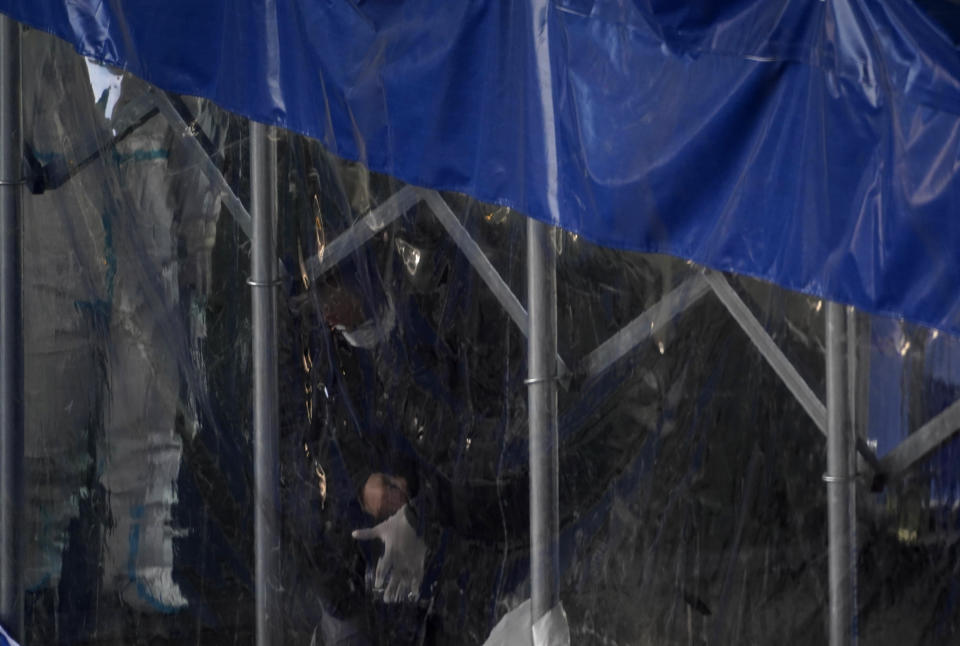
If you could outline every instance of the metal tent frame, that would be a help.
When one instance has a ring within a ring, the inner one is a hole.
[[[23,156],[21,83],[21,26],[7,16],[0,16],[0,621],[18,636],[23,633],[24,601],[22,557],[24,546],[24,538],[20,529],[24,506],[24,412],[21,219],[23,172],[21,165]]]
[[[571,370],[556,350],[556,243],[552,228],[530,219],[527,229],[528,312],[441,195],[433,190],[405,186],[328,244],[322,257],[308,259],[308,276],[314,280],[362,246],[380,230],[421,203],[426,205],[530,344],[528,376],[530,428],[532,580],[534,618],[543,615],[558,602],[556,389],[561,377],[575,373],[590,377],[598,376],[711,291],[724,306],[827,439],[827,462],[824,478],[829,502],[830,642],[833,646],[851,643],[855,622],[852,592],[856,575],[852,534],[857,452],[875,478],[896,478],[960,430],[960,400],[918,428],[881,460],[854,430],[848,387],[859,375],[852,365],[853,329],[840,304],[827,303],[827,402],[820,400],[723,274],[706,269],[692,276],[591,351]],[[251,238],[255,376],[254,380],[257,644],[271,644],[278,610],[277,490],[278,482],[277,428],[276,299],[278,264],[276,260],[276,141],[268,127],[251,123],[251,213],[234,193],[200,140],[203,133],[161,92],[155,90],[128,104],[115,118],[131,128],[157,115],[166,120],[222,198],[239,227]],[[23,355],[20,270],[20,210],[24,180],[20,94],[20,25],[0,15],[0,313],[0,619],[16,638],[23,633],[22,537],[17,533],[23,511]],[[33,185],[56,187],[79,168],[34,168]]]

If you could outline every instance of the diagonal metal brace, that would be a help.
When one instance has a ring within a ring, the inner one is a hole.
[[[189,126],[164,93],[151,90],[154,102],[161,115],[167,120],[176,136],[211,184],[219,190],[223,203],[231,213],[238,225],[249,239],[251,235],[251,218],[249,213],[195,135],[193,129]]]
[[[821,432],[826,436],[826,408],[767,332],[722,274],[706,269],[703,275],[716,295],[741,327],[816,425]],[[884,473],[885,469],[865,440],[858,436],[856,440],[857,449],[864,459],[878,474]]]
[[[915,463],[923,458],[960,430],[960,401],[957,401],[924,424],[906,438],[880,461],[882,468],[892,476],[898,475],[904,472]]]
[[[701,276],[696,275],[689,278],[665,295],[657,302],[592,351],[582,360],[580,370],[588,378],[593,377],[603,372],[635,347],[646,340],[674,318],[698,301],[711,289]]]
[[[307,277],[313,281],[343,260],[389,224],[406,213],[421,201],[425,201],[432,212],[458,247],[494,294],[498,301],[526,337],[528,313],[480,248],[460,222],[447,203],[436,191],[405,186],[341,234],[325,247],[322,254],[309,258],[306,262]],[[558,354],[558,378],[568,375],[569,371],[562,359]]]
[[[418,193],[426,203],[451,238],[457,245],[525,337],[528,332],[528,315],[527,311],[476,242],[464,227],[446,202],[436,191],[427,189],[418,189]],[[558,378],[571,374],[562,358],[558,353],[557,358]]]
[[[316,279],[347,257],[385,227],[414,207],[421,199],[416,190],[409,186],[405,186],[357,221],[325,247],[319,256],[311,256],[306,262],[307,274],[311,281]]]
[[[526,310],[486,256],[461,223],[447,203],[435,190],[420,189],[420,194],[438,220],[483,280],[496,296],[501,305],[516,324],[526,334],[528,315]]]

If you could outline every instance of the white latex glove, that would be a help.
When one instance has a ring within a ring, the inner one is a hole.
[[[384,553],[379,560],[376,568],[374,586],[375,591],[382,591],[384,603],[414,602],[418,600],[420,587],[424,572],[427,546],[407,519],[406,512],[407,505],[403,505],[397,512],[381,523],[372,528],[355,530],[352,534],[353,538],[359,540],[380,539],[384,545]]]

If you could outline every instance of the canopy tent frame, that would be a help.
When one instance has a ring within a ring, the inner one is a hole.
[[[837,315],[843,306],[827,302],[827,354],[828,394],[826,406],[817,396],[722,274],[708,269],[685,281],[589,353],[578,365],[577,373],[593,377],[601,374],[643,342],[664,325],[698,301],[708,292],[713,292],[827,439],[830,461],[825,479],[831,498],[830,515],[839,524],[830,528],[831,580],[831,618],[836,603],[841,624],[849,626],[849,616],[856,608],[833,581],[833,570],[850,569],[850,527],[839,520],[842,514],[850,518],[851,501],[833,503],[834,493],[842,489],[851,490],[855,471],[849,469],[851,450],[843,446],[841,435],[850,429],[849,421],[843,417],[849,404],[847,396],[841,391],[848,385],[841,377],[844,354],[851,339],[841,336],[850,329]],[[7,279],[11,267],[18,267],[19,255],[14,262],[6,252],[14,235],[19,245],[19,205],[22,180],[22,131],[19,101],[19,57],[12,54],[13,49],[19,50],[19,24],[6,17],[0,17],[0,69],[0,142],[0,214],[5,227],[11,220],[16,226],[3,229],[4,254],[2,290],[4,330],[0,337],[2,357],[4,424],[0,432],[3,466],[0,496],[0,546],[4,568],[0,570],[0,619],[17,634],[22,634],[23,596],[19,558],[11,559],[8,555],[18,555],[17,517],[22,511],[23,476],[22,471],[22,330],[6,327],[6,321],[20,314],[5,304],[19,301],[19,284]],[[361,246],[387,225],[423,202],[479,274],[511,319],[531,343],[531,354],[538,356],[537,372],[531,367],[528,386],[533,390],[543,390],[549,401],[551,385],[555,402],[557,378],[571,373],[556,349],[555,299],[535,308],[532,301],[528,312],[441,195],[433,190],[405,186],[363,217],[326,246],[323,257],[309,259],[308,268],[311,280],[319,277]],[[253,239],[253,257],[260,258],[250,279],[255,293],[267,296],[266,302],[253,308],[266,311],[275,306],[272,288],[276,281],[275,263],[262,261],[275,257],[275,237],[261,235],[275,227],[276,199],[268,196],[269,191],[276,191],[276,148],[268,146],[264,157],[263,126],[253,125],[251,141],[253,164],[259,168],[252,174],[252,218],[198,138],[197,128],[189,123],[163,92],[151,91],[151,104],[131,103],[130,123],[142,123],[153,109],[168,122],[197,161],[201,170],[217,189],[241,230]],[[900,475],[960,430],[960,400],[918,428],[882,459],[878,459],[863,437],[857,436],[852,444],[877,475],[891,477]],[[528,230],[528,290],[555,271],[555,252],[545,225],[537,224],[544,229]],[[262,465],[258,458],[257,510],[270,511],[269,499],[276,484],[272,479],[276,457],[267,455]],[[273,360],[275,364],[276,315],[272,317],[255,315],[255,334],[274,335]],[[265,559],[261,570],[258,546],[257,587],[267,584],[276,565]],[[269,339],[265,337],[255,373],[268,368],[271,358]],[[550,501],[540,496],[530,501],[542,512],[544,505],[556,505],[556,488],[547,484]],[[269,397],[270,378],[262,388],[256,388],[255,407],[261,407]],[[274,408],[257,428],[258,442],[273,426]],[[531,258],[533,245],[550,250],[542,261]],[[549,332],[543,332],[544,315],[548,320],[552,312],[554,320],[552,347]],[[549,592],[539,603],[541,609],[549,610],[557,598]],[[549,550],[548,569],[557,568],[556,550]],[[267,632],[258,628],[258,643],[268,644]],[[544,342],[546,355],[532,350],[535,342]],[[538,421],[556,425],[555,404],[552,422],[537,412]],[[19,399],[14,391],[7,392],[7,375],[13,375],[10,387],[19,389]],[[545,357],[556,359],[557,371],[551,371]],[[842,636],[835,637],[831,628],[831,644],[845,643]],[[556,581],[544,575],[548,589],[556,589]],[[552,523],[548,509],[545,522],[550,534]],[[272,381],[275,390],[277,368],[274,364]],[[265,196],[266,202],[257,207],[258,196]],[[262,545],[272,544],[267,532]],[[262,493],[259,480],[261,473],[265,477]],[[557,448],[547,439],[548,452]],[[18,421],[15,410],[17,403],[21,406]],[[273,213],[260,220],[260,212]],[[546,454],[537,449],[537,460]],[[531,445],[531,462],[536,457]],[[260,225],[268,228],[258,234]],[[21,466],[17,469],[18,449]]]
[[[846,353],[848,346],[852,344],[843,305],[833,302],[827,302],[825,328],[826,335],[827,441],[827,469],[823,476],[827,491],[829,615],[828,630],[830,646],[850,646],[856,639],[857,610],[854,598],[856,583],[856,559],[852,556],[856,549],[855,530],[855,494],[856,464],[850,410],[848,371],[850,367]]]
[[[704,268],[701,277],[691,277],[604,341],[579,362],[575,371],[568,368],[561,354],[557,355],[561,377],[576,373],[591,377],[599,375],[705,294],[704,281],[748,336],[820,430],[826,436],[826,408],[722,273]],[[528,315],[525,308],[441,195],[435,190],[410,186],[404,186],[326,245],[322,257],[311,257],[306,262],[308,277],[313,281],[344,259],[389,224],[424,201],[526,338],[528,328]],[[151,88],[148,100],[131,102],[118,111],[116,118],[124,125],[141,123],[155,110],[169,123],[206,177],[219,192],[225,205],[242,231],[249,237],[251,232],[251,217],[199,139],[202,134],[196,124],[190,124],[164,92]],[[960,431],[960,404],[958,400],[910,434],[881,460],[861,436],[856,439],[856,450],[875,473],[885,478],[902,474]]]
[[[528,218],[526,227],[527,289],[529,311],[528,340],[528,377],[524,382],[528,389],[530,538],[531,620],[534,625],[560,603],[559,494],[557,388],[559,365],[557,358],[557,266],[556,229],[538,221]]]
[[[279,442],[280,428],[278,382],[277,295],[276,231],[278,218],[277,145],[273,127],[251,122],[250,138],[252,235],[251,240],[251,275],[247,282],[251,288],[253,356],[254,540],[256,628],[256,643],[260,646],[271,646],[281,626],[280,601],[280,493]]]

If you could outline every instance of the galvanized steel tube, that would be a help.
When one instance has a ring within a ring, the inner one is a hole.
[[[848,364],[846,350],[847,340],[844,306],[830,302],[826,309],[827,469],[824,477],[827,489],[828,523],[829,617],[829,646],[849,646],[855,642],[855,611],[854,602],[855,563],[852,558],[853,553],[851,509],[855,474],[852,466],[855,445],[849,407],[846,371]]]
[[[24,416],[21,215],[22,200],[23,154],[21,79],[21,28],[18,22],[0,15],[0,622],[15,639],[23,638],[23,602]]]
[[[276,294],[277,276],[276,232],[278,207],[277,146],[273,128],[251,121],[250,130],[252,235],[251,240],[251,276],[248,282],[252,290],[253,384],[255,512],[255,568],[256,642],[258,646],[268,646],[279,638],[281,625],[279,568],[280,546],[279,515],[279,455],[278,368]]]
[[[556,242],[554,229],[535,220],[528,219],[527,232],[528,353],[529,451],[530,475],[531,600],[533,623],[551,610],[559,602],[559,551],[558,542],[559,520],[558,484],[557,381],[557,329]]]

